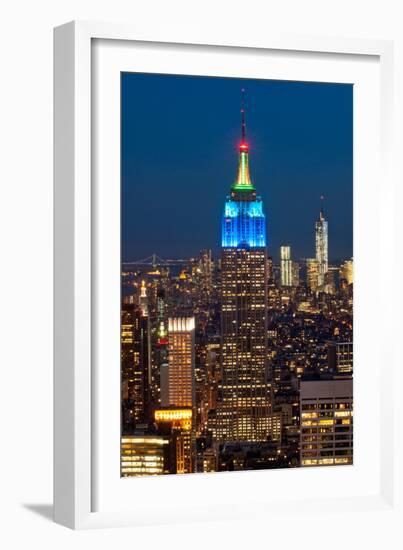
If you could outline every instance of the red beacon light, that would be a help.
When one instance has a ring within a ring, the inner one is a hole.
[[[246,142],[242,142],[240,145],[240,150],[246,152],[248,151],[248,144]]]

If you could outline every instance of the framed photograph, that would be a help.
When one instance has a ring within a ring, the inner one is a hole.
[[[68,23],[55,31],[55,522],[77,528],[260,516],[285,506],[297,509],[308,497],[314,506],[368,510],[393,509],[393,399],[387,389],[393,375],[393,357],[386,326],[373,322],[391,310],[386,292],[392,275],[383,267],[393,248],[391,213],[393,208],[392,144],[392,46],[391,42],[286,36],[220,38],[207,35],[202,42],[185,36],[150,36],[124,25]]]

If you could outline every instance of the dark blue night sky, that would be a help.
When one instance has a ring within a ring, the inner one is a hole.
[[[352,85],[308,83],[278,81],[122,73],[122,260],[129,261],[145,258],[155,252],[163,258],[193,256],[203,248],[212,248],[216,255],[220,247],[221,219],[225,198],[236,175],[240,137],[240,91],[243,86],[246,91],[246,118],[252,180],[263,199],[267,222],[269,255],[278,260],[280,245],[289,243],[294,259],[314,256],[314,224],[320,208],[320,194],[325,195],[325,213],[329,223],[329,259],[352,257],[352,126],[353,92]]]

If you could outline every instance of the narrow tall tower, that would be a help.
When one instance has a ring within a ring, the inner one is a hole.
[[[222,221],[222,237],[221,270],[222,278],[221,311],[221,349],[222,375],[217,406],[217,439],[222,442],[231,441],[262,441],[267,439],[270,401],[267,374],[267,261],[265,217],[261,198],[257,196],[249,171],[249,148],[246,138],[245,110],[242,91],[241,128],[241,141],[239,147],[238,175],[232,186],[226,201]]]
[[[293,277],[292,268],[291,251],[290,246],[281,246],[280,248],[281,282],[281,286],[291,287],[293,284]]]
[[[142,280],[141,284],[139,301],[139,305],[141,310],[144,317],[148,317],[148,300],[146,286],[145,280]]]
[[[139,306],[136,313],[134,329],[134,342],[135,346],[134,351],[134,412],[136,422],[145,423],[151,421],[151,330],[150,319],[148,309],[148,299],[147,294],[146,283],[143,279],[141,283],[139,301]]]
[[[324,290],[325,282],[325,276],[328,271],[328,223],[325,218],[323,205],[324,197],[321,195],[321,207],[319,217],[315,224],[315,233],[316,255],[316,259],[318,263],[318,288]]]

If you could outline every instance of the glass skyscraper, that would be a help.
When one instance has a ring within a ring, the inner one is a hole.
[[[263,441],[267,439],[270,408],[270,387],[267,370],[267,269],[266,224],[262,200],[257,194],[249,174],[249,148],[245,134],[245,116],[242,108],[242,138],[239,148],[239,159],[238,174],[225,203],[222,221],[222,241],[221,264],[222,287],[221,292],[221,318],[222,378],[219,388],[219,396],[217,406],[217,439],[222,442],[247,441]]]
[[[321,208],[319,218],[316,222],[315,227],[316,259],[318,263],[318,288],[324,290],[325,282],[325,276],[328,271],[328,223],[324,216],[323,203],[323,197],[321,197]]]

